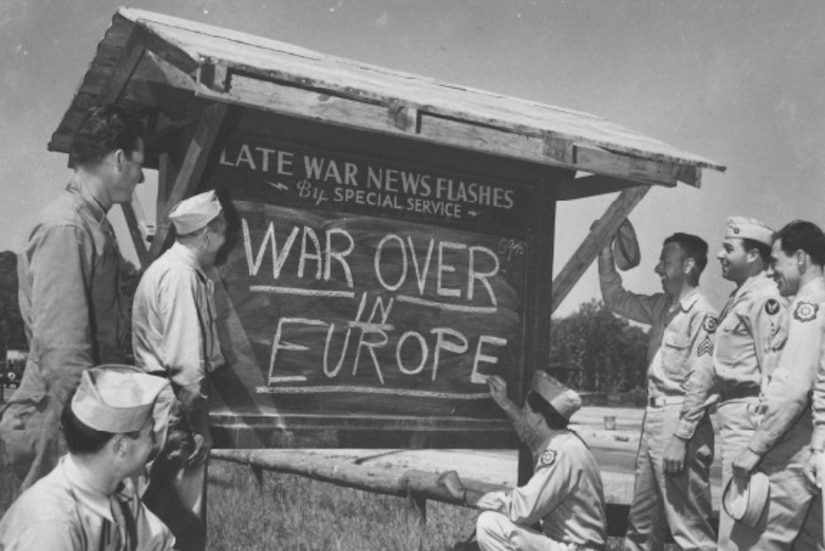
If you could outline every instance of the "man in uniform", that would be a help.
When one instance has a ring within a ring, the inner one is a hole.
[[[59,455],[59,417],[69,394],[75,389],[84,370],[95,365],[121,362],[128,337],[127,307],[118,289],[126,271],[112,227],[105,216],[114,203],[130,202],[135,185],[143,181],[144,139],[141,125],[118,108],[109,106],[91,109],[81,121],[74,137],[70,157],[73,174],[65,191],[42,211],[19,256],[19,300],[30,349],[21,384],[9,401],[0,421],[0,438],[4,442],[8,458],[25,489],[54,468]]]
[[[719,318],[712,366],[694,370],[689,382],[674,439],[685,440],[691,436],[695,418],[703,416],[718,394],[718,417],[720,428],[722,456],[722,484],[724,489],[732,475],[731,463],[749,444],[757,425],[760,396],[776,366],[786,337],[787,303],[780,295],[776,285],[766,272],[770,259],[773,231],[759,221],[741,217],[727,219],[725,237],[717,257],[720,261],[723,277],[735,283],[736,288],[729,298]],[[737,546],[734,534],[734,520],[723,508],[720,512],[718,549],[750,549]]]
[[[133,313],[133,347],[137,365],[148,372],[170,379],[179,404],[179,415],[171,423],[170,445],[153,465],[144,501],[172,530],[182,550],[203,549],[205,545],[205,507],[206,459],[211,446],[206,379],[208,373],[223,364],[218,338],[212,284],[208,276],[224,243],[227,224],[221,205],[213,190],[184,200],[173,208],[169,215],[177,233],[176,242],[146,270],[135,294]]]
[[[476,531],[479,547],[484,551],[565,551],[572,549],[583,551],[603,549],[606,543],[606,521],[602,483],[598,466],[592,453],[578,435],[566,428],[569,418],[581,407],[581,399],[577,394],[543,371],[534,373],[532,389],[522,410],[523,420],[543,442],[533,476],[525,485],[508,492],[483,493],[464,487],[455,470],[444,473],[439,477],[439,484],[454,497],[483,510],[477,521]],[[500,377],[492,376],[489,380],[491,392],[506,395],[506,384]],[[536,531],[530,527],[540,521],[542,532]],[[498,403],[502,396],[493,397]]]
[[[0,522],[0,548],[9,551],[47,550],[54,551],[84,551],[92,549],[102,551],[162,551],[172,549],[175,540],[167,527],[143,505],[130,477],[143,475],[158,440],[162,440],[166,417],[173,398],[167,381],[147,374],[131,366],[107,365],[83,370],[76,392],[64,407],[61,422],[69,452],[61,458],[55,469],[23,493],[8,509]]]
[[[823,326],[822,317],[818,315],[819,304],[825,302],[825,280],[822,273],[825,260],[825,236],[820,228],[811,222],[796,221],[787,225],[774,235],[771,256],[771,273],[782,296],[793,297],[786,342],[781,357],[764,394],[761,420],[747,447],[732,461],[733,476],[747,479],[756,467],[769,477],[769,497],[766,510],[755,527],[735,527],[736,543],[739,549],[823,549],[822,503],[805,477],[804,468],[808,459],[813,427],[810,400],[820,363]]]
[[[659,550],[663,548],[667,527],[682,549],[716,549],[716,540],[710,520],[712,511],[709,480],[713,454],[714,439],[712,425],[704,412],[691,419],[689,436],[668,446],[679,419],[679,412],[684,398],[685,386],[692,372],[711,363],[717,319],[716,312],[698,288],[700,275],[707,263],[708,244],[698,236],[677,232],[665,240],[655,272],[660,276],[664,292],[651,295],[640,295],[625,290],[615,267],[610,246],[605,247],[599,257],[599,277],[605,304],[616,314],[651,326],[648,348],[648,401],[637,458],[634,495],[629,514],[624,548],[630,550]]]

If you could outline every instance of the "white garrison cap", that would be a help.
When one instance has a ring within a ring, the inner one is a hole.
[[[579,410],[582,404],[580,396],[574,391],[563,384],[558,380],[542,370],[538,370],[534,372],[532,386],[532,390],[538,394],[552,406],[560,415],[569,420],[574,413]]]
[[[151,375],[136,367],[110,364],[87,369],[82,373],[80,383],[71,403],[72,411],[81,422],[95,430],[119,434],[141,430],[152,418],[156,434],[162,429],[159,425],[168,415],[174,397],[169,381],[162,377]],[[165,437],[165,429],[159,436]]]
[[[745,525],[754,528],[756,527],[763,514],[770,497],[770,485],[768,475],[761,471],[754,471],[748,479],[743,479],[735,476],[731,477],[723,492],[722,505],[727,513],[734,519],[741,522]]]
[[[222,207],[215,191],[211,190],[206,192],[195,195],[180,202],[173,208],[169,214],[169,218],[173,223],[177,231],[178,235],[186,235],[196,231],[204,227],[222,212]]]
[[[765,244],[771,247],[774,231],[761,222],[755,219],[743,217],[729,217],[726,222],[726,227],[725,238],[741,238],[754,240]]]

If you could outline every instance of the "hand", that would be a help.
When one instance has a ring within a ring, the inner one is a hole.
[[[508,389],[507,382],[502,377],[495,375],[490,375],[486,381],[489,387],[490,397],[503,409],[507,409],[511,402],[508,395]]]
[[[686,453],[687,441],[681,438],[673,436],[670,441],[664,452],[663,461],[665,473],[672,475],[680,474],[684,469]]]
[[[208,432],[204,434],[196,433],[193,435],[194,449],[187,459],[187,466],[194,466],[199,465],[206,461],[208,455],[213,443],[211,436]]]
[[[747,448],[735,458],[732,464],[733,475],[740,478],[748,478],[762,457]]]
[[[464,499],[465,489],[456,471],[447,471],[440,475],[437,480],[438,485],[449,493],[453,498],[462,500]]]
[[[812,451],[804,468],[804,472],[807,480],[813,486],[820,488],[822,487],[819,470],[819,466],[822,459],[822,451],[816,450],[818,451]]]

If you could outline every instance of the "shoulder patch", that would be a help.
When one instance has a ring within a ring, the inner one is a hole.
[[[557,452],[552,450],[546,450],[541,456],[539,462],[540,467],[552,465],[555,461],[557,456]]]
[[[774,315],[778,313],[780,308],[779,302],[775,299],[771,298],[772,299],[767,300],[765,304],[765,312],[769,315]]]
[[[819,306],[817,304],[806,302],[800,302],[797,306],[794,312],[794,318],[801,322],[805,322],[813,320],[817,315]]]
[[[707,314],[704,318],[702,324],[703,329],[708,333],[714,333],[718,326],[718,320],[715,316],[711,314]]]

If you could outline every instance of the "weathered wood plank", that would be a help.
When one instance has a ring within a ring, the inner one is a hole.
[[[556,185],[556,199],[559,201],[573,200],[603,194],[619,192],[633,185],[633,184],[623,179],[599,175],[594,175],[578,178],[573,178],[564,183]]]
[[[227,104],[217,103],[206,108],[191,140],[174,184],[169,192],[167,199],[157,213],[157,229],[150,251],[150,259],[156,259],[164,248],[169,235],[170,223],[168,216],[170,209],[194,190],[203,172],[208,157],[226,115],[228,108]]]
[[[143,235],[140,228],[140,221],[137,216],[136,211],[132,203],[122,203],[121,206],[127,224],[128,230],[137,254],[141,269],[147,268],[150,258]]]
[[[614,176],[645,183],[663,184],[669,186],[675,186],[677,182],[678,165],[669,162],[646,159],[625,155],[621,155],[599,148],[576,145],[574,152],[574,164],[577,169],[598,174]]]
[[[343,98],[326,93],[283,85],[273,82],[236,74],[232,74],[229,78],[228,93],[223,93],[200,85],[196,91],[196,95],[218,101],[258,108],[293,116],[299,116],[328,123],[366,128],[397,134],[406,133],[406,120],[403,129],[397,125],[395,113],[384,106]]]
[[[134,34],[127,42],[114,66],[114,70],[111,74],[109,79],[104,85],[98,97],[99,104],[104,105],[111,103],[116,103],[144,56],[145,50],[137,41],[137,37]]]
[[[555,311],[596,257],[601,249],[615,233],[623,221],[641,200],[649,190],[651,186],[638,186],[623,190],[609,207],[561,271],[553,281],[553,290],[551,308],[551,313]]]

